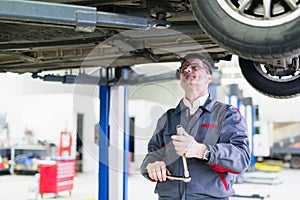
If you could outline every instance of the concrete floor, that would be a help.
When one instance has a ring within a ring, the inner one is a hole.
[[[243,183],[236,183],[234,187],[236,191],[236,197],[231,197],[230,200],[247,200],[251,199],[256,200],[256,199],[277,200],[299,200],[299,192],[300,170],[284,169],[278,172],[268,172],[262,171],[248,172],[243,175]],[[141,176],[135,175],[137,176],[131,177],[130,176],[129,183],[131,185],[129,193],[129,200],[153,200],[157,199],[153,192],[155,184],[150,182],[145,182]]]
[[[231,200],[257,199],[284,200],[299,200],[299,186],[300,170],[294,170],[285,168],[277,172],[270,172],[262,171],[248,172],[243,175],[243,182],[235,185],[236,194],[245,197],[232,197]],[[2,175],[0,178],[0,192],[1,190],[0,199],[3,200],[27,200],[36,199],[33,190],[36,185],[36,180],[35,176],[25,175]],[[48,200],[52,199],[61,200],[98,200],[97,193],[97,174],[78,173],[74,180],[74,188],[69,196],[69,192],[61,192],[57,198],[54,198],[53,194],[45,194],[42,199],[39,194],[37,200]],[[155,185],[156,184],[146,180],[140,175],[138,174],[131,174],[129,177],[128,192],[128,200],[153,200],[157,199],[156,195],[153,192]]]
[[[299,186],[300,170],[293,170],[285,169],[279,172],[263,172],[259,171],[253,172],[247,172],[244,176],[244,182],[240,184],[235,184],[236,196],[248,196],[248,198],[236,197],[232,197],[231,200],[246,199],[259,199],[282,200],[298,200],[299,198],[298,190]]]

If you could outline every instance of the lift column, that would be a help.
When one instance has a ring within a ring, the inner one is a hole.
[[[110,129],[109,161],[109,199],[118,200],[123,200],[123,179],[124,149],[124,108],[125,104],[124,99],[124,86],[112,86],[110,92],[111,92],[110,111],[109,125]]]
[[[256,161],[254,156],[253,145],[254,124],[254,111],[252,103],[252,98],[250,97],[242,97],[242,92],[239,88],[237,84],[233,84],[228,86],[227,91],[228,99],[228,103],[234,106],[239,110],[241,114],[245,119],[247,124],[248,132],[249,144],[251,152],[251,162],[249,168],[251,170],[255,168],[255,163]],[[241,174],[240,177],[238,178],[241,178]]]
[[[252,98],[250,97],[244,97],[242,101],[244,108],[244,116],[247,123],[248,129],[249,144],[251,152],[251,161],[249,169],[252,171],[256,170],[255,169],[255,164],[256,160],[254,154],[253,137],[255,132],[254,129],[254,122],[255,114],[252,102]]]
[[[239,88],[237,84],[231,84],[226,88],[227,102],[229,104],[235,107],[240,112],[242,100],[242,92]],[[237,182],[241,182],[243,179],[243,174],[239,174],[236,179]]]
[[[100,86],[99,96],[100,100],[100,112],[99,135],[99,162],[98,183],[98,199],[101,200],[108,200],[108,178],[109,180],[108,171],[108,140],[109,128],[108,124],[109,116],[109,97],[110,95],[109,90],[109,86]]]
[[[100,126],[101,128],[99,134],[99,176],[99,187],[98,200],[128,200],[128,170],[129,138],[129,117],[128,112],[129,88],[127,84],[123,84],[112,82],[112,80],[119,79],[120,81],[126,81],[128,77],[127,78],[128,69],[117,70],[114,68],[106,68],[107,76],[107,85],[104,86],[100,86]]]
[[[227,103],[232,105],[238,109],[240,109],[241,105],[242,92],[239,88],[237,84],[232,84],[228,86],[227,85],[226,91],[227,99]]]

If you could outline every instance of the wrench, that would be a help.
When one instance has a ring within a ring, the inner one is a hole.
[[[183,154],[182,156],[183,165],[184,171],[184,175],[183,177],[175,176],[166,176],[169,178],[175,180],[179,180],[187,183],[191,181],[191,178],[189,174],[186,158]],[[177,125],[176,129],[177,131],[177,135],[183,135],[184,131],[183,127],[181,125]]]

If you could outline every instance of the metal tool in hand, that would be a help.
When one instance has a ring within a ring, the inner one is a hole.
[[[173,180],[179,180],[187,183],[191,181],[191,178],[189,174],[186,158],[183,154],[181,157],[182,157],[184,171],[184,175],[183,177],[177,176],[166,176],[169,178]],[[177,135],[183,135],[184,131],[183,127],[181,125],[177,125],[176,130],[177,128]]]

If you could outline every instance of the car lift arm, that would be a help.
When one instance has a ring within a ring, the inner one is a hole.
[[[93,32],[97,26],[115,27],[124,28],[145,28],[151,25],[148,21],[146,17],[135,16],[122,14],[111,13],[107,12],[97,11],[95,7],[81,6],[65,4],[42,2],[33,1],[15,0],[0,0],[0,20],[13,23],[30,23],[46,25],[63,26],[75,27],[75,31],[89,32]]]

